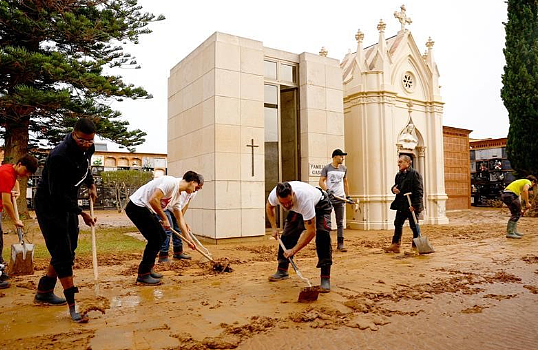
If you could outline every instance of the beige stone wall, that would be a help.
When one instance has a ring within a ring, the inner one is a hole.
[[[337,148],[344,149],[344,122],[342,73],[338,60],[308,53],[302,53],[299,57],[300,110],[301,174],[301,180],[317,186],[319,181],[319,177],[310,175],[310,164],[329,164],[332,160],[331,155],[333,150]]]
[[[265,199],[263,193],[264,168],[263,71],[263,47],[261,42],[220,33],[215,33],[194,51],[171,70],[169,81],[169,129],[168,139],[169,173],[177,176],[188,168],[202,173],[206,179],[204,188],[190,206],[186,217],[196,233],[215,239],[259,235],[264,235],[264,209]],[[254,149],[255,177],[251,173],[251,148],[245,146],[253,140],[258,147]]]

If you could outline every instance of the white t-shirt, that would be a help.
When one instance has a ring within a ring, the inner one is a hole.
[[[181,210],[180,201],[181,191],[179,191],[179,184],[181,179],[171,176],[161,176],[161,177],[154,179],[142,186],[130,196],[130,200],[136,205],[140,207],[146,207],[152,211],[154,211],[149,203],[149,201],[155,190],[160,189],[163,193],[163,197],[161,201],[161,207],[163,203],[167,206]]]
[[[322,195],[321,191],[317,188],[307,183],[296,181],[290,181],[289,183],[291,186],[292,190],[295,194],[295,202],[290,210],[298,213],[302,215],[304,220],[309,220],[315,217],[315,207],[321,199]],[[269,205],[276,206],[280,204],[276,194],[276,186],[268,196]]]
[[[180,195],[179,202],[179,209],[181,210],[196,196],[197,192],[197,191],[193,192],[190,194],[185,191],[182,191]],[[161,200],[161,205],[164,211],[165,210],[167,209],[172,211],[173,207],[169,205],[171,204],[169,203],[164,202],[166,201]]]
[[[345,197],[344,183],[343,180],[346,176],[347,172],[347,168],[341,163],[337,169],[330,163],[322,169],[321,176],[326,177],[326,181],[327,189],[333,191],[335,195],[341,197]]]

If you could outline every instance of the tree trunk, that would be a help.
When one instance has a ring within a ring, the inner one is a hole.
[[[18,119],[20,118],[14,118],[14,120],[7,122],[5,126],[4,163],[16,164],[17,160],[28,153],[29,131],[29,118]],[[19,214],[21,218],[29,218],[26,200],[26,191],[28,178],[18,178],[20,189],[20,196],[17,202]]]

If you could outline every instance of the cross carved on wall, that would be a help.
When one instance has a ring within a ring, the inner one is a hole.
[[[252,161],[252,177],[254,177],[254,149],[255,147],[259,147],[259,145],[254,145],[254,141],[255,140],[251,139],[251,144],[248,144],[245,146],[250,147],[251,147]]]

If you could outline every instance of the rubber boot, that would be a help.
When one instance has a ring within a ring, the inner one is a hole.
[[[73,287],[64,290],[64,294],[68,303],[69,311],[72,321],[79,323],[87,323],[89,320],[87,316],[79,314],[76,310],[75,304],[75,300],[74,295],[79,292],[78,288],[73,286]]]
[[[159,285],[163,282],[160,279],[156,278],[154,278],[151,274],[151,272],[147,272],[149,273],[140,274],[139,272],[136,282],[145,285]]]
[[[182,260],[180,259],[190,260],[191,258],[192,257],[188,255],[183,253],[184,252],[177,252],[179,253],[174,253],[173,258],[175,259]]]
[[[288,269],[288,265],[279,263],[276,273],[270,276],[269,276],[268,280],[273,282],[282,280],[287,279],[289,278]]]
[[[400,244],[398,243],[393,243],[388,247],[383,250],[387,253],[393,252],[391,253],[400,253]]]
[[[331,267],[329,266],[325,266],[321,268],[321,275],[320,292],[322,293],[326,293],[330,292],[330,271]]]
[[[517,235],[515,232],[515,228],[517,225],[517,223],[513,221],[509,220],[507,226],[507,232],[506,236],[507,238],[516,239],[521,239],[521,236]]]
[[[164,253],[160,252],[158,258],[158,263],[164,263],[169,262],[168,255],[168,253]]]
[[[337,237],[337,250],[341,252],[347,252],[347,250],[344,246],[344,237]]]
[[[9,282],[5,281],[1,281],[0,284],[0,289],[5,289],[9,287],[10,286]]]
[[[517,220],[514,224],[514,233],[520,237],[523,237],[523,233],[517,232]]]
[[[151,277],[156,279],[160,279],[164,276],[161,274],[156,272],[152,269],[151,268],[150,275]]]
[[[66,299],[59,297],[54,294],[54,289],[56,282],[56,278],[49,277],[44,275],[40,280],[38,284],[38,289],[34,298],[34,302],[38,304],[47,305],[62,305],[66,304]]]

